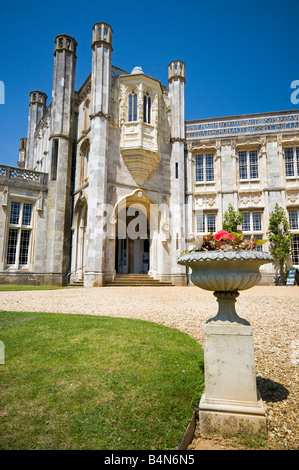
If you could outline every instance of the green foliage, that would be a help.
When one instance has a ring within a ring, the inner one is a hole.
[[[229,203],[228,210],[224,213],[223,226],[223,230],[226,230],[227,232],[231,232],[242,233],[240,232],[242,231],[237,228],[242,224],[243,219],[243,215],[239,212],[234,210],[234,208],[231,203],[230,205]]]
[[[268,240],[261,240],[253,238],[246,239],[242,233],[232,232],[229,233],[223,230],[221,230],[215,234],[211,233],[202,237],[202,243],[196,246],[192,251],[207,251],[220,250],[224,251],[235,250],[254,250],[258,246],[263,245]]]
[[[275,260],[279,265],[280,275],[279,284],[285,284],[286,278],[286,262],[290,257],[292,253],[291,242],[293,235],[290,231],[290,227],[287,216],[283,208],[276,204],[274,209],[270,215],[269,223],[268,228],[268,237],[270,244],[270,250],[271,254]]]

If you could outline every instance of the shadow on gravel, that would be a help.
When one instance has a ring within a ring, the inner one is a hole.
[[[289,391],[282,385],[269,379],[261,377],[257,377],[257,387],[260,392],[262,400],[266,402],[277,402],[285,400],[289,396]]]

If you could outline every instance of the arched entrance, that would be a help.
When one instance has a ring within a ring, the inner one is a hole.
[[[82,281],[84,277],[85,257],[85,236],[87,221],[87,202],[84,196],[83,198],[79,200],[76,206],[74,214],[74,224],[75,230],[73,236],[73,251],[74,251],[72,263],[72,271],[74,276],[77,281]]]
[[[153,238],[157,231],[157,221],[153,203],[145,194],[142,190],[138,190],[130,195],[120,200],[117,204],[114,211],[116,221],[115,232],[115,270],[116,274],[147,274],[155,263],[155,254]]]
[[[125,223],[126,229],[126,236],[124,237],[119,231],[119,225],[117,222],[117,234],[115,248],[115,267],[116,273],[141,274],[147,274],[149,269],[149,261],[150,239],[147,215],[141,212],[137,215],[137,209],[135,217],[127,214],[135,207],[130,206],[130,209],[126,208],[122,209],[125,213],[120,213],[119,215]],[[145,224],[147,228],[144,230],[140,230],[140,223]],[[133,238],[130,228],[133,229],[134,224],[136,229]],[[135,226],[134,218],[136,218],[139,217],[140,221]]]

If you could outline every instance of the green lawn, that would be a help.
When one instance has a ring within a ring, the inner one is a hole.
[[[34,290],[45,290],[64,289],[69,287],[50,286],[36,285],[0,285],[0,291],[15,291]]]
[[[0,339],[5,345],[5,364],[0,366],[0,449],[104,449],[108,450],[161,449],[174,449],[179,445],[194,408],[198,403],[204,386],[203,363],[203,350],[195,340],[180,331],[145,321],[105,317],[40,313],[0,312]]]

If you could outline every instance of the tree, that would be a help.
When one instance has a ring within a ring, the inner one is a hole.
[[[267,233],[270,244],[270,252],[274,259],[278,265],[279,269],[279,275],[277,281],[277,285],[285,285],[286,281],[286,272],[287,268],[286,263],[289,259],[292,254],[291,243],[293,235],[290,231],[290,227],[287,216],[283,208],[276,204],[274,210],[271,212],[269,222],[268,231]]]
[[[239,212],[235,211],[233,205],[229,203],[228,209],[224,214],[224,218],[222,226],[223,230],[225,230],[229,232],[241,233],[241,230],[237,228],[242,224],[243,219],[243,215]]]

